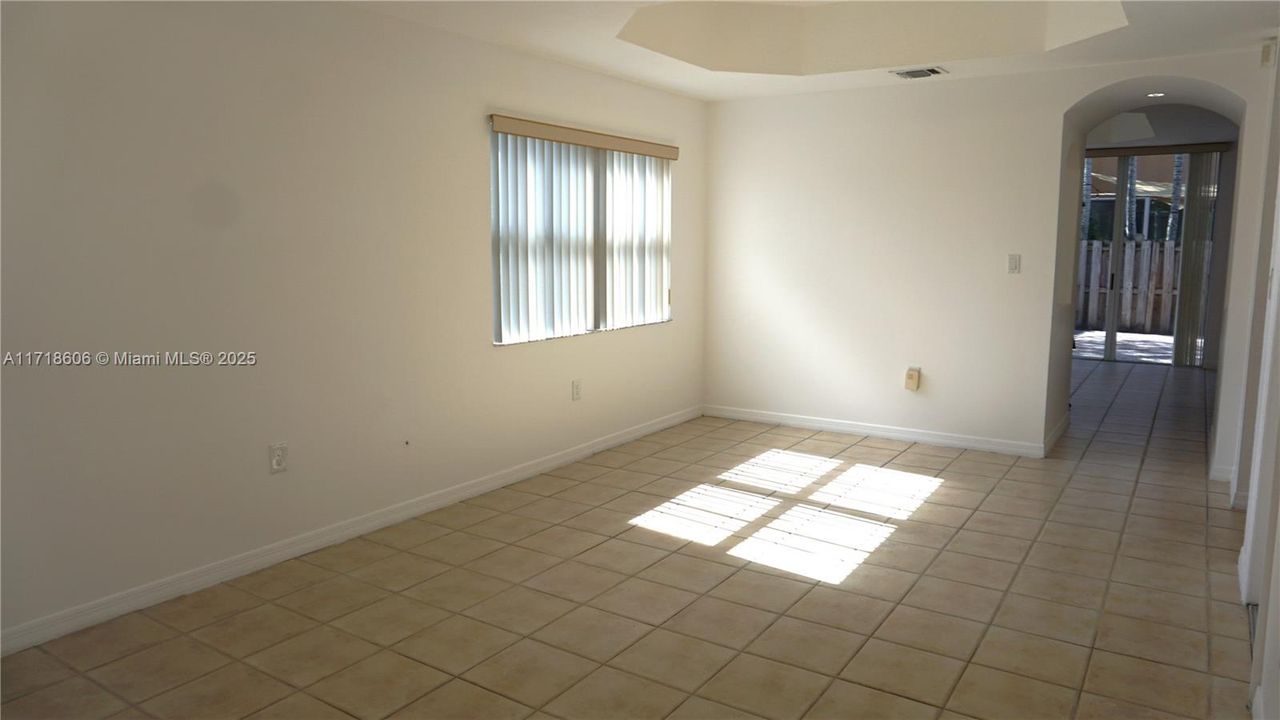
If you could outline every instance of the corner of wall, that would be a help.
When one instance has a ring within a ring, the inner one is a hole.
[[[1043,446],[1045,455],[1051,450],[1057,442],[1065,433],[1069,425],[1070,417],[1069,409],[1052,426],[1047,428]]]

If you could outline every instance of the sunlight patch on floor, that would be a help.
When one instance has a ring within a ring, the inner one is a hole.
[[[796,493],[820,479],[840,465],[840,460],[796,452],[776,449],[767,451],[738,465],[722,474],[718,478],[775,492]]]
[[[895,525],[858,514],[901,520],[909,518],[943,481],[935,477],[863,464],[854,465],[808,495],[813,504],[785,497],[809,489],[842,464],[840,460],[783,450],[768,450],[719,475],[727,485],[701,484],[630,520],[631,524],[710,547],[732,538],[738,542],[726,551],[731,556],[835,585],[843,581],[896,530]],[[783,503],[787,505],[763,527],[749,533],[743,529]],[[750,485],[755,491],[737,489],[727,483]],[[778,493],[771,497],[761,492]]]
[[[838,584],[848,577],[894,530],[894,526],[805,505],[797,505],[731,549],[729,555],[824,582]]]
[[[804,504],[797,504],[771,522],[767,527],[796,536],[814,539],[840,546],[869,552],[876,549],[896,529],[894,525]]]
[[[811,501],[896,519],[906,519],[942,484],[942,480],[935,477],[863,464],[857,464],[808,497]]]
[[[712,547],[721,542],[777,505],[779,501],[752,493],[714,485],[702,484],[628,521],[634,525]]]

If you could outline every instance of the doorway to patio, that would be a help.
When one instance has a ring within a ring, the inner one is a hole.
[[[1219,201],[1222,153],[1232,147],[1227,143],[1208,143],[1175,147],[1127,147],[1092,149],[1086,152],[1081,191],[1080,241],[1077,257],[1074,354],[1076,358],[1200,367],[1206,363],[1206,336],[1216,330],[1213,282],[1215,223]]]

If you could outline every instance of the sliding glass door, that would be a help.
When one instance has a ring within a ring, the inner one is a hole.
[[[1134,148],[1130,154],[1093,154],[1085,160],[1077,280],[1076,356],[1085,358],[1198,366],[1203,360],[1205,309],[1212,248],[1213,214],[1217,191],[1218,152],[1176,152]]]

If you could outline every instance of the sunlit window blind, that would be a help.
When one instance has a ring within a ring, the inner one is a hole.
[[[670,160],[605,150],[605,240],[606,244],[604,326],[609,328],[622,327],[662,321],[669,317],[668,292],[669,286]]]
[[[517,343],[665,321],[670,318],[670,160],[494,131],[492,135],[492,232],[494,276],[494,337],[498,344]]]

